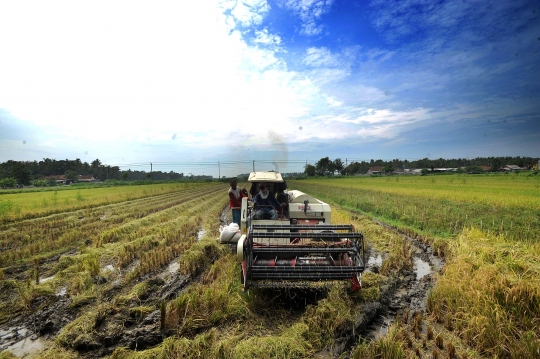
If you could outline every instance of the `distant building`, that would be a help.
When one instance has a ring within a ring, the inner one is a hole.
[[[433,173],[441,173],[448,172],[452,169],[446,168],[433,168],[433,170],[429,169],[427,170]]]
[[[95,182],[99,180],[92,175],[79,175],[77,182]]]
[[[57,184],[58,183],[65,183],[65,175],[49,175],[51,176],[47,176],[43,178],[48,181],[49,180],[55,180]]]
[[[383,174],[383,167],[381,166],[372,166],[374,167],[369,167],[368,172],[367,170],[367,175]]]
[[[524,169],[516,165],[507,165],[501,169],[501,171],[506,172],[512,172],[522,170]]]

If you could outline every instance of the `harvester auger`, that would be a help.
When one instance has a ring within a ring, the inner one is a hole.
[[[241,280],[246,290],[251,287],[268,288],[317,288],[338,280],[350,280],[354,291],[361,289],[361,275],[365,268],[363,234],[353,224],[337,225],[330,223],[331,213],[329,205],[300,191],[287,191],[286,184],[278,172],[252,172],[248,180],[252,185],[250,192],[252,200],[258,192],[260,186],[264,185],[280,198],[279,202],[287,204],[277,209],[278,214],[277,218],[271,219],[255,217],[254,207],[247,198],[243,198],[241,214],[241,228],[237,233],[221,236],[221,243],[237,242],[237,256],[241,262]]]

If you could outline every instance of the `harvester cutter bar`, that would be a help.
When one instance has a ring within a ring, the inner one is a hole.
[[[253,253],[265,253],[286,254],[290,254],[321,253],[340,253],[353,252],[355,248],[353,247],[302,247],[298,246],[294,247],[285,247],[281,246],[277,247],[256,247],[254,246],[252,250]]]
[[[264,273],[252,272],[252,279],[256,280],[257,279],[302,279],[307,280],[334,279],[332,280],[341,279],[349,279],[357,272],[344,272],[332,273],[320,272],[288,273],[282,273],[262,272]]]
[[[282,225],[268,224],[269,225],[259,224],[252,224],[253,229],[276,230],[325,230],[323,231],[330,230],[347,230],[354,233],[354,226],[350,225],[324,225],[326,224],[318,225],[303,225],[299,224],[285,225],[287,224]]]
[[[364,270],[364,266],[299,266],[252,266],[251,268],[253,272],[269,272],[267,273],[275,272],[279,273],[288,272],[292,273],[296,272],[309,273],[307,272],[327,273],[325,272],[332,273],[338,272],[351,273],[361,272]]]
[[[293,288],[314,289],[318,290],[323,289],[328,289],[335,285],[340,283],[344,283],[342,278],[334,281],[330,280],[312,281],[314,280],[306,281],[297,281],[285,280],[281,281],[274,279],[267,281],[261,280],[249,282],[251,287],[264,288],[270,288],[274,289],[279,288],[288,289]]]
[[[349,233],[327,232],[254,232],[250,234],[255,238],[288,238],[292,239],[297,238],[306,238],[329,239],[342,239],[363,238],[362,233],[355,233],[351,232]]]

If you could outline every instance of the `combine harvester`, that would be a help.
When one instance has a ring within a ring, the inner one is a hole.
[[[286,183],[279,172],[252,172],[247,181],[251,183],[250,200],[243,198],[241,212],[241,229],[232,224],[222,232],[220,243],[237,243],[237,256],[241,263],[241,280],[246,290],[251,287],[268,288],[315,288],[329,284],[337,280],[347,280],[351,282],[353,291],[361,290],[361,275],[365,268],[363,235],[353,224],[343,225],[331,224],[331,210],[328,204],[298,190],[286,191]],[[278,219],[253,219],[256,209],[251,201],[259,191],[260,184],[265,184],[269,190],[278,196],[279,201],[287,205],[278,208]]]

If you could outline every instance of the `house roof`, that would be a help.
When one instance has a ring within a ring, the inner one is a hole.
[[[65,180],[65,175],[52,175],[44,177],[46,180],[52,179],[57,180]]]
[[[89,180],[94,178],[94,176],[92,175],[79,175],[79,179],[89,179]]]
[[[383,171],[383,167],[381,166],[372,166],[374,167],[369,167],[369,171],[374,172],[381,172]]]

